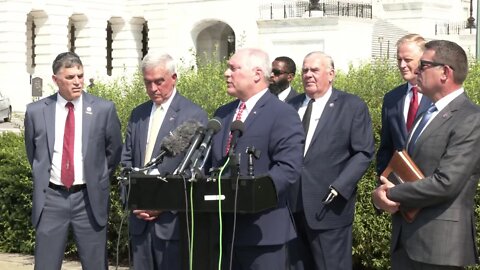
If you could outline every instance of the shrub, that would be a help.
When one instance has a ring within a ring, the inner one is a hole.
[[[22,136],[11,133],[0,134],[0,187],[2,191],[0,195],[0,232],[0,251],[32,253],[34,244],[33,232],[30,223],[31,196],[32,190],[30,167],[26,159]],[[387,214],[376,215],[372,205],[370,195],[375,186],[374,161],[359,183],[355,219],[353,226],[353,252],[355,269],[389,269],[390,218]],[[380,60],[369,63],[365,63],[359,67],[351,67],[348,73],[338,71],[334,87],[358,95],[368,104],[373,123],[375,139],[378,146],[381,123],[380,117],[383,94],[402,83],[396,68]],[[210,116],[216,108],[233,99],[226,94],[226,88],[223,76],[226,66],[224,62],[207,62],[204,66],[197,69],[180,69],[178,91],[205,109]],[[134,107],[148,99],[139,73],[130,81],[123,78],[108,84],[98,82],[89,92],[113,101],[116,105],[120,120],[124,131],[131,111]],[[109,223],[108,249],[110,258],[115,258],[117,239],[118,235],[122,235],[120,246],[120,258],[128,258],[126,225],[120,232],[119,225],[123,215],[118,194],[118,182],[114,178],[112,182],[111,203],[111,211]],[[480,103],[480,64],[474,62],[470,67],[470,73],[464,85],[470,98],[476,103]],[[292,85],[301,92],[301,76],[297,75]],[[70,241],[66,254],[75,254],[75,248]],[[477,242],[480,231],[480,223],[477,222]],[[476,209],[477,217],[480,212],[480,207],[477,202]],[[480,200],[477,194],[476,201]]]

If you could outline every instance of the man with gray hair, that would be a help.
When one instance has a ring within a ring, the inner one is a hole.
[[[270,62],[267,53],[259,49],[240,49],[228,60],[228,67],[224,74],[227,86],[227,93],[237,99],[217,109],[214,115],[221,119],[222,128],[212,139],[212,165],[217,168],[223,166],[233,149],[230,144],[230,130],[235,120],[243,122],[245,127],[242,135],[238,140],[234,151],[239,158],[239,175],[248,175],[247,156],[246,149],[253,147],[261,153],[255,163],[255,175],[268,174],[273,181],[278,199],[277,205],[273,208],[252,214],[223,214],[225,238],[224,244],[229,248],[229,252],[225,252],[224,269],[285,269],[286,255],[286,243],[296,236],[292,220],[287,205],[287,194],[289,189],[298,179],[301,165],[304,135],[298,115],[292,107],[284,103],[268,91],[269,79],[271,72]],[[230,264],[234,268],[227,268]],[[233,174],[230,170],[227,175]]]
[[[143,78],[147,94],[150,100],[133,109],[128,123],[121,161],[122,167],[142,167],[160,153],[162,140],[181,124],[190,120],[196,120],[205,125],[207,121],[207,114],[198,106],[181,95],[176,89],[177,75],[173,58],[167,54],[157,54],[150,51],[144,58],[141,64]],[[177,214],[170,211],[160,211],[135,209],[130,216],[129,225],[133,255],[134,270],[155,270],[164,269],[175,270],[181,268],[180,235]],[[155,167],[161,175],[172,174],[182,160],[182,154],[175,157],[165,157],[162,163]]]
[[[322,52],[312,52],[305,56],[302,68],[302,80],[305,93],[294,98],[289,102],[298,112],[301,117],[306,136],[303,163],[299,187],[294,189],[290,202],[292,206],[299,236],[297,242],[298,246],[290,248],[292,264],[297,266],[303,263],[304,269],[321,270],[341,269],[343,270],[352,269],[352,225],[354,217],[357,184],[369,166],[374,154],[374,141],[371,120],[366,103],[356,96],[336,89],[332,87],[335,76],[334,64],[331,57]]]

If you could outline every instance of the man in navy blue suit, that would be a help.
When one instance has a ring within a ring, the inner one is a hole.
[[[181,124],[189,120],[196,120],[203,124],[207,123],[207,115],[200,107],[183,97],[176,89],[177,75],[174,61],[170,55],[150,52],[144,57],[141,66],[145,87],[150,100],[138,106],[132,111],[127,128],[125,142],[122,153],[121,163],[123,167],[141,167],[161,152],[162,140]],[[161,212],[149,210],[149,211],[137,209],[130,215],[129,228],[131,238],[134,266],[136,270],[155,270],[164,269],[175,270],[181,268],[179,223],[177,214],[170,211]],[[164,175],[173,173],[183,158],[179,155],[175,157],[165,157],[161,163],[156,167],[154,172]]]
[[[277,193],[278,203],[276,207],[256,214],[237,214],[232,263],[234,269],[285,269],[286,263],[286,255],[285,244],[296,236],[294,226],[287,205],[287,194],[290,188],[298,179],[302,164],[304,134],[299,116],[293,108],[280,100],[268,91],[269,79],[271,72],[270,62],[267,53],[258,49],[240,49],[228,60],[228,67],[224,74],[227,84],[227,93],[237,99],[217,109],[215,116],[221,118],[222,128],[214,137],[212,143],[212,167],[218,167],[223,165],[228,147],[230,134],[230,128],[234,120],[244,121],[245,129],[236,146],[235,153],[240,154],[240,175],[247,175],[247,158],[246,149],[253,146],[260,151],[260,158],[254,162],[255,175],[268,174],[272,179]],[[224,220],[225,242],[230,248],[232,240],[233,214],[223,214]],[[231,260],[225,258],[223,266],[227,268]]]
[[[322,52],[311,52],[304,59],[302,69],[302,79],[305,93],[293,98],[290,102],[302,118],[306,135],[303,164],[299,186],[289,201],[295,211],[294,216],[297,223],[297,231],[299,238],[292,243],[293,247],[289,246],[292,264],[298,268],[323,270],[352,269],[352,225],[354,217],[357,184],[369,166],[374,154],[374,141],[370,116],[366,103],[356,96],[333,88],[332,84],[335,77],[334,63],[331,57]]]
[[[417,74],[414,74],[418,67],[420,58],[423,53],[425,45],[425,39],[417,34],[408,34],[397,41],[397,64],[402,77],[406,82],[385,94],[382,107],[382,118],[381,139],[376,158],[377,163],[376,170],[379,176],[387,166],[395,150],[399,150],[404,148],[408,132],[412,129],[414,119],[427,109],[431,102],[429,98],[423,96],[421,92],[417,92]]]

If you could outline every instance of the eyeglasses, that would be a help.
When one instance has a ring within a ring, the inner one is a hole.
[[[279,76],[283,74],[287,74],[290,72],[285,71],[281,71],[277,69],[272,69],[272,72],[274,76]]]
[[[440,66],[446,66],[453,70],[455,70],[452,67],[446,64],[432,61],[424,60],[420,60],[419,70],[420,69],[422,71],[426,69],[426,68]]]

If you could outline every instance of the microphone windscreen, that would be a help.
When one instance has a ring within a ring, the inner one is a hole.
[[[207,125],[207,129],[213,131],[213,134],[216,134],[221,128],[221,123],[219,118],[217,117],[212,118],[214,119],[209,120],[208,124]]]
[[[236,120],[232,123],[231,128],[231,132],[238,131],[239,131],[239,132],[240,137],[243,133],[245,128],[245,126],[243,122],[239,120]]]
[[[173,157],[185,151],[189,146],[191,140],[195,134],[198,128],[203,126],[200,122],[194,120],[190,120],[183,123],[176,128],[169,136],[165,137],[162,143],[162,148],[168,152],[168,156]]]

